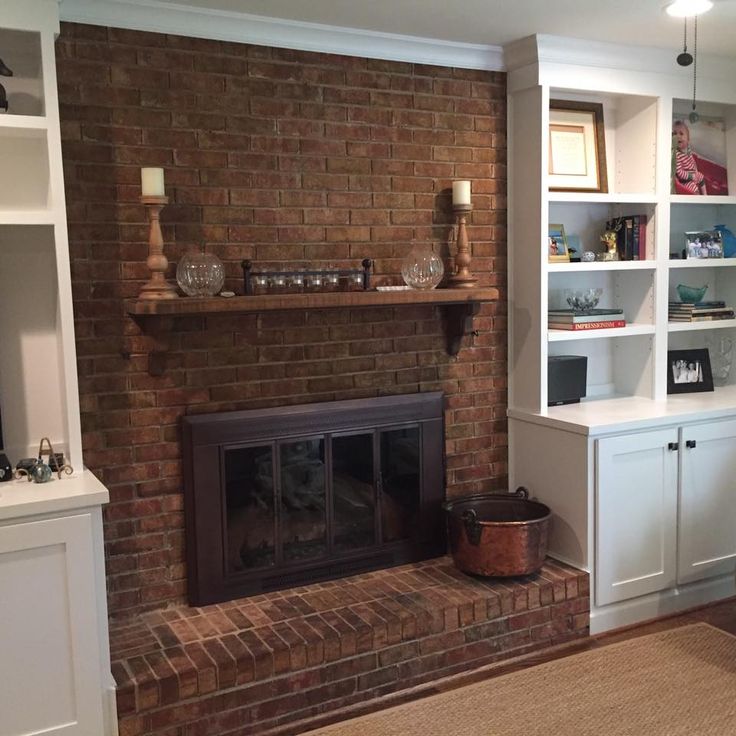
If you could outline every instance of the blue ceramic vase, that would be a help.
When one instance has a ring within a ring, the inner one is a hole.
[[[713,228],[722,234],[722,238],[724,257],[730,258],[732,257],[736,257],[736,237],[725,225],[717,224]]]

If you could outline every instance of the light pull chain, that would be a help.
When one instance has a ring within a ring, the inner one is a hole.
[[[697,15],[694,18],[694,29],[693,52],[694,63],[693,64],[693,91],[692,110],[689,116],[690,123],[694,123],[699,120],[699,116],[696,110],[697,72]]]

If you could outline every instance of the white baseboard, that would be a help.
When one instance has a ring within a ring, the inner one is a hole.
[[[105,731],[105,736],[119,736],[118,727],[118,721],[116,703],[116,685],[111,673],[103,689],[103,720]]]
[[[736,576],[729,575],[683,586],[602,607],[591,606],[590,633],[597,634],[634,624],[641,623],[736,595]]]

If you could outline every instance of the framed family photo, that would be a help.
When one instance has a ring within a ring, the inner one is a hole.
[[[669,350],[667,360],[668,369],[667,386],[667,393],[671,394],[714,391],[714,386],[708,348],[696,349]]]
[[[722,233],[716,229],[712,231],[690,231],[685,233],[685,254],[687,259],[719,259],[724,258],[722,237]]]
[[[608,192],[603,114],[602,104],[560,100],[550,100],[549,137],[549,163],[548,168],[549,190],[556,191]]]
[[[563,224],[549,224],[548,229],[548,262],[570,262],[569,248]]]

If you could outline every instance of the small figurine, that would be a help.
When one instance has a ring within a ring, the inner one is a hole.
[[[611,230],[606,230],[600,239],[606,249],[604,254],[602,260],[613,261],[618,260],[617,245],[617,235],[615,231]]]

